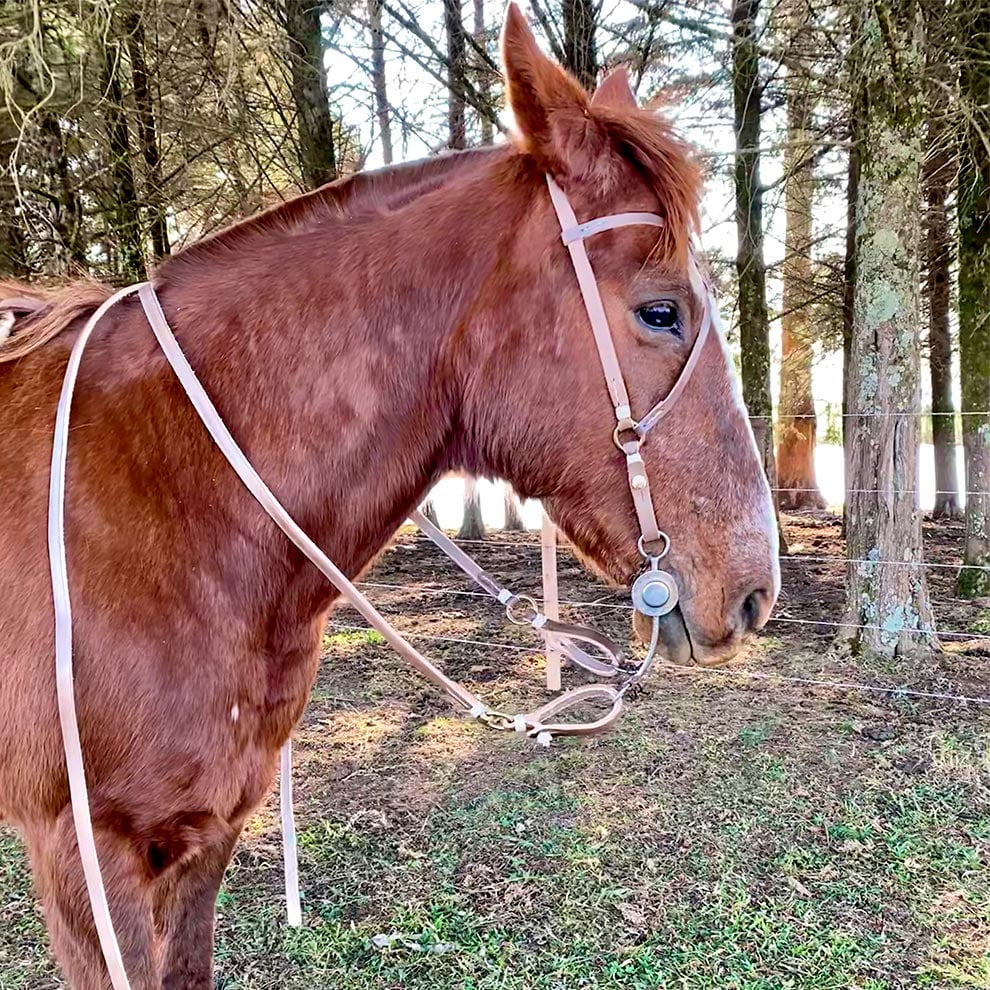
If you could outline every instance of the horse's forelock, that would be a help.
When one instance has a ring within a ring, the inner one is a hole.
[[[682,263],[686,262],[693,236],[699,232],[702,173],[697,159],[690,146],[675,134],[669,121],[652,111],[634,109],[626,111],[610,108],[594,109],[594,113],[601,121],[609,136],[612,152],[622,157],[642,175],[658,197],[665,225],[661,229],[658,249],[661,256]]]

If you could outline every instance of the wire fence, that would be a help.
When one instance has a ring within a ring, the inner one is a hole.
[[[889,566],[903,566],[929,568],[939,570],[958,570],[964,567],[968,570],[990,571],[990,565],[951,563],[921,560],[893,560],[881,558],[854,558],[798,554],[786,554],[779,557],[781,565],[808,564],[817,564]],[[521,533],[520,538],[511,540],[469,539],[456,539],[459,544],[490,547],[502,549],[523,549],[529,552],[540,552],[540,544]],[[402,533],[396,545],[402,546],[421,545],[427,548],[432,546],[427,539],[410,533]],[[573,548],[569,543],[558,538],[558,547],[569,550]]]
[[[659,663],[660,668],[682,673],[686,671],[706,677],[739,678],[816,688],[881,694],[902,699],[919,699],[985,706],[990,706],[990,696],[920,690],[905,686],[873,685],[855,681],[842,681],[819,678],[801,677],[774,672],[732,667],[714,667],[698,666],[683,668],[667,663]],[[418,630],[400,630],[407,639],[431,642],[474,646],[510,652],[542,656],[545,649],[496,641],[425,633]],[[369,626],[335,622],[327,628],[332,632],[368,632]]]

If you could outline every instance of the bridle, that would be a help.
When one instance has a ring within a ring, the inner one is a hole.
[[[703,302],[703,311],[698,333],[686,362],[670,391],[639,420],[633,419],[630,402],[599,289],[585,246],[585,239],[608,230],[637,225],[663,226],[664,220],[656,214],[637,212],[613,214],[579,224],[566,194],[549,174],[547,180],[551,199],[561,228],[561,240],[568,248],[591,326],[615,416],[614,443],[625,457],[629,486],[640,530],[637,548],[648,565],[631,587],[632,606],[639,612],[653,619],[652,645],[647,657],[633,679],[640,680],[656,653],[659,619],[674,609],[678,600],[678,586],[673,576],[659,565],[670,550],[671,540],[657,525],[648,475],[640,450],[644,438],[670,410],[686,386],[699,360],[713,320],[714,306],[710,292],[703,284],[695,262],[691,259],[691,273],[694,286]]]
[[[640,452],[642,440],[678,400],[693,372],[716,316],[710,290],[698,292],[705,304],[701,325],[689,356],[669,394],[638,420],[634,420],[599,289],[585,247],[585,240],[604,231],[635,225],[662,226],[663,218],[651,213],[619,213],[579,223],[563,190],[548,176],[549,190],[590,321],[616,419],[613,440],[626,459],[629,486],[640,529],[638,548],[647,565],[632,587],[632,606],[654,621],[648,655],[631,672],[622,669],[617,646],[598,632],[547,618],[528,597],[512,594],[417,511],[410,518],[480,587],[505,606],[509,620],[530,625],[574,662],[598,676],[626,675],[621,687],[591,683],[568,691],[534,711],[510,715],[490,708],[468,689],[445,675],[396,631],[361,592],[297,524],[254,469],[233,438],[176,341],[151,282],[123,288],[105,301],[90,317],[73,346],[66,370],[55,421],[49,497],[48,542],[55,613],[56,687],[74,823],[87,888],[100,943],[114,990],[130,990],[109,909],[94,838],[73,687],[71,607],[65,546],[64,499],[71,401],[85,346],[103,315],[121,299],[136,292],[146,317],[165,356],[210,435],[239,478],[280,529],[405,660],[448,694],[453,702],[478,720],[494,728],[525,733],[545,745],[559,735],[589,735],[610,730],[621,712],[625,694],[647,674],[657,653],[661,617],[677,606],[678,588],[674,576],[659,565],[670,549],[670,539],[657,526],[646,468]],[[290,923],[300,923],[291,804],[291,747],[287,741],[282,753],[282,811]],[[588,701],[609,703],[609,711],[593,722],[562,723],[557,716]],[[703,286],[695,265],[691,270],[696,289]]]

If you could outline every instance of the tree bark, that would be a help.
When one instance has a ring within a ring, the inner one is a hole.
[[[847,602],[840,640],[869,656],[886,659],[924,652],[936,643],[923,559],[921,516],[917,505],[919,420],[921,402],[918,220],[921,202],[923,33],[917,0],[894,0],[884,9],[870,2],[864,10],[861,67],[865,112],[856,216],[856,278],[849,375],[850,489],[847,524]]]
[[[504,524],[503,528],[507,531],[524,531],[526,528],[523,520],[520,500],[510,484],[503,482],[504,517]]]
[[[926,204],[926,291],[929,321],[929,365],[932,400],[932,427],[936,493],[933,513],[934,517],[961,518],[956,460],[956,412],[952,389],[952,346],[950,326],[950,280],[951,246],[947,200],[955,166],[946,120],[947,107],[941,88],[931,94],[934,99],[933,113],[929,117],[924,179]]]
[[[733,38],[732,51],[735,144],[736,150],[734,177],[738,247],[736,260],[743,397],[748,409],[755,438],[772,489],[777,489],[773,441],[769,332],[763,247],[763,192],[760,177],[761,93],[756,28],[759,0],[733,0],[732,11]]]
[[[108,194],[110,201],[107,211],[108,226],[114,231],[116,270],[121,280],[136,283],[145,277],[145,247],[140,218],[140,205],[137,197],[126,116],[120,79],[120,48],[116,43],[104,43],[102,55],[103,113],[107,131],[110,157],[109,170],[113,182]]]
[[[148,225],[154,258],[161,259],[169,253],[169,246],[164,198],[164,188],[155,117],[145,53],[146,40],[140,9],[130,8],[124,16],[123,25],[130,60],[134,97],[137,113],[138,134],[146,173],[145,204],[149,219]]]
[[[462,16],[460,0],[443,0],[444,25],[447,44],[448,78],[448,147],[461,150],[467,146],[466,135],[464,84],[467,75],[466,54],[466,36]]]
[[[333,125],[333,119],[330,112],[327,76],[324,64],[325,49],[320,17],[324,5],[320,0],[286,0],[285,13],[293,97],[297,118],[300,166],[303,182],[307,188],[316,188],[337,178]]]
[[[384,35],[382,25],[383,0],[368,0],[368,12],[370,28],[372,77],[377,120],[382,148],[383,163],[389,166],[393,161],[393,150],[391,128],[391,110],[387,93],[387,81],[384,48]]]
[[[815,101],[811,89],[809,47],[810,9],[804,0],[791,1],[785,9],[789,56],[786,86],[787,110],[787,134],[784,158],[785,180],[785,239],[783,269],[782,353],[781,351],[777,464],[780,508],[825,508],[825,501],[818,488],[815,465],[817,421],[812,388],[814,341],[811,301],[813,292],[812,239],[812,213],[814,190],[812,115]]]
[[[843,295],[843,355],[842,428],[844,468],[843,536],[845,534],[850,502],[852,432],[850,428],[850,391],[853,377],[852,348],[855,302],[857,231],[856,223],[861,169],[861,149],[865,111],[863,87],[857,83],[853,87],[850,104],[849,141],[846,194],[847,220],[845,244]],[[851,39],[860,37],[862,20],[859,9],[854,6],[850,17],[849,32]],[[859,70],[851,65],[853,76]]]
[[[990,11],[985,4],[961,5],[962,37],[968,40],[960,75],[961,98],[964,102],[958,181],[959,265],[959,330],[963,439],[966,467],[966,536],[962,568],[956,585],[962,597],[981,597],[990,594],[990,488],[990,356],[990,153],[986,150],[990,135]]]
[[[473,0],[473,32],[476,45],[484,51],[487,46],[487,31],[485,21],[485,13],[484,0]],[[491,87],[492,77],[489,65],[479,56],[477,60],[477,90],[480,96],[487,106],[491,107]],[[490,114],[481,113],[479,117],[481,133],[481,143],[485,145],[492,143],[494,136],[492,118]]]
[[[462,522],[458,535],[458,539],[471,540],[485,539],[486,532],[483,520],[476,478],[466,476],[464,487],[464,509]]]
[[[589,92],[596,87],[599,69],[596,40],[597,10],[594,0],[562,0],[561,10],[563,23],[563,43],[564,65]]]

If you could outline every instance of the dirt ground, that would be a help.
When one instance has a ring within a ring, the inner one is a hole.
[[[325,659],[297,741],[295,778],[304,898],[304,928],[285,928],[275,801],[250,824],[219,899],[218,988],[456,988],[460,990],[562,990],[574,988],[815,988],[990,987],[990,704],[930,695],[990,699],[990,607],[951,598],[961,529],[943,522],[926,528],[930,584],[946,651],[930,660],[881,669],[830,650],[845,591],[839,520],[816,513],[785,517],[790,553],[782,562],[783,592],[773,621],[741,666],[722,671],[659,670],[633,701],[614,735],[604,739],[556,744],[548,751],[457,718],[436,691],[405,669],[349,609],[335,612],[325,638]],[[542,660],[529,633],[511,626],[424,539],[405,532],[365,581],[371,598],[430,656],[498,708],[531,707],[541,699]],[[58,986],[19,848],[10,833],[0,833],[0,989]],[[561,552],[560,589],[567,617],[599,626],[624,643],[630,634],[626,598],[595,583],[566,552]],[[518,592],[539,593],[539,551],[535,534],[492,534],[473,550],[485,566]]]

